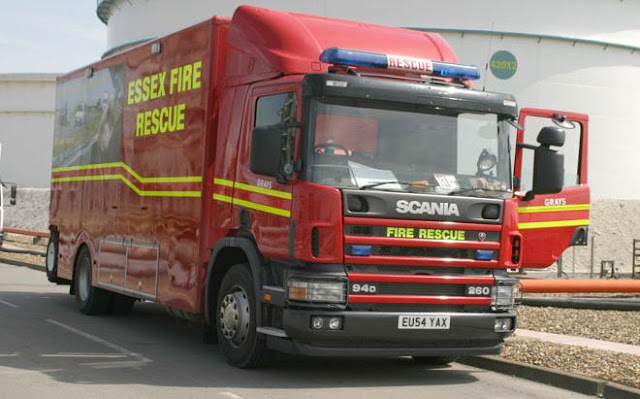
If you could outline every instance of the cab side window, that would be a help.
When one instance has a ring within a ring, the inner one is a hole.
[[[281,177],[285,178],[291,176],[293,169],[295,142],[297,100],[295,91],[263,96],[258,98],[256,103],[254,125],[252,136],[252,164],[251,168],[255,173]],[[272,157],[279,157],[279,163],[273,161],[277,161]],[[266,135],[271,138],[265,140]]]
[[[293,92],[264,96],[257,99],[256,111],[254,127],[261,127],[286,123],[295,121],[296,113],[296,96]]]

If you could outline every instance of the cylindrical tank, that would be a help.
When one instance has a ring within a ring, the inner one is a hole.
[[[405,0],[392,7],[389,2],[365,0],[320,0],[306,1],[290,0],[218,1],[194,0],[179,2],[172,0],[100,0],[98,4],[98,15],[108,26],[107,52],[138,42],[160,36],[188,26],[214,15],[231,16],[238,5],[245,4],[367,22],[439,32],[450,42],[462,63],[478,65],[483,71],[483,76],[476,84],[475,89],[514,93],[522,106],[548,108],[585,113],[590,115],[589,178],[593,198],[640,199],[640,184],[637,176],[640,166],[635,150],[640,147],[640,36],[640,0],[543,0],[526,2],[503,0],[452,0],[445,2]]]

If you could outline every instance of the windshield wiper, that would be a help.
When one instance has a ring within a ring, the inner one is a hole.
[[[490,193],[507,193],[511,194],[513,192],[510,190],[497,190],[489,189],[481,187],[470,187],[466,188],[462,188],[450,191],[446,194],[452,196],[466,193],[476,191],[478,191]]]
[[[395,181],[382,181],[368,184],[358,187],[359,190],[365,190],[377,187],[383,185],[390,184],[409,185],[409,186],[413,183],[409,182],[406,182],[394,180]]]

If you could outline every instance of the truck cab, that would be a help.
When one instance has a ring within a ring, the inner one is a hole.
[[[459,64],[450,47],[437,35],[241,7],[232,19],[229,40],[231,50],[227,65],[237,65],[235,50],[264,77],[271,68],[281,74],[249,84],[237,153],[229,151],[229,141],[219,142],[216,159],[213,200],[229,207],[215,218],[255,246],[260,265],[251,272],[260,279],[254,293],[258,300],[257,341],[236,322],[250,317],[230,306],[241,301],[236,292],[220,293],[212,321],[218,325],[218,339],[229,359],[256,359],[255,352],[246,348],[245,342],[263,342],[265,348],[319,356],[408,355],[423,361],[449,361],[456,355],[499,353],[504,338],[515,330],[515,307],[520,285],[506,270],[522,267],[524,251],[541,251],[546,262],[545,247],[529,248],[519,226],[519,205],[542,195],[552,197],[562,190],[564,131],[556,126],[542,129],[536,145],[525,144],[518,134],[518,107],[513,95],[474,90],[472,81],[480,77],[478,68]],[[516,147],[519,156],[530,149],[536,155],[534,185],[527,193],[520,192],[514,169]],[[287,48],[295,28],[300,45]],[[242,46],[240,42],[256,40],[260,46]],[[260,38],[249,38],[247,32],[259,32]],[[230,156],[237,168],[228,168]],[[255,29],[242,29],[250,21]],[[569,247],[569,238],[558,246]]]

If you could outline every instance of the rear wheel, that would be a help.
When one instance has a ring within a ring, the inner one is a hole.
[[[58,237],[56,233],[52,233],[49,239],[47,247],[46,258],[46,274],[48,281],[55,283],[60,282],[57,276],[58,258]]]
[[[80,312],[89,315],[96,315],[106,313],[112,300],[112,293],[92,286],[92,263],[90,254],[88,248],[83,246],[80,250],[76,261],[75,270],[75,290],[76,302]]]
[[[220,288],[217,300],[216,315],[216,328],[219,346],[222,354],[229,363],[237,367],[246,368],[258,367],[266,362],[267,352],[265,340],[256,333],[256,297],[253,283],[248,265],[244,264],[238,264],[231,267],[223,279]]]
[[[454,362],[458,360],[459,356],[412,356],[413,361],[419,364],[433,366],[438,366],[447,365]]]

